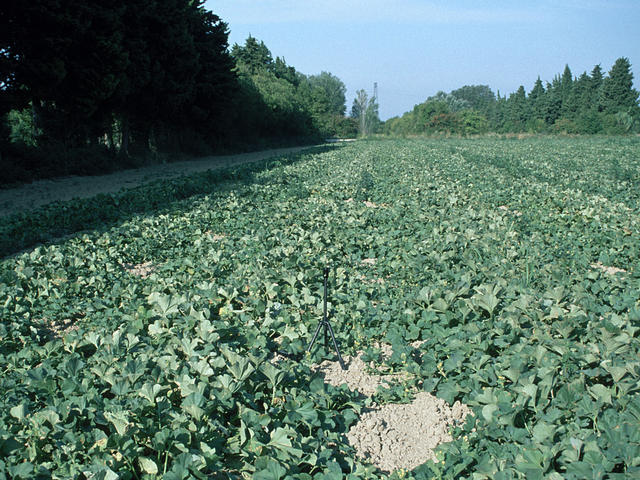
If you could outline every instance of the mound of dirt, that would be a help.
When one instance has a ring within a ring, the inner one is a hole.
[[[400,374],[379,375],[368,372],[374,365],[368,364],[362,360],[362,352],[355,357],[343,357],[348,370],[343,370],[337,361],[325,361],[315,367],[315,369],[323,374],[326,382],[334,386],[339,386],[346,383],[350,390],[357,391],[367,396],[372,396],[380,385],[402,381],[404,375]],[[387,347],[383,347],[383,356],[388,357],[389,353]]]
[[[375,465],[383,471],[390,472],[399,469],[411,470],[429,460],[435,460],[433,449],[442,443],[451,441],[450,428],[462,424],[467,415],[472,412],[458,401],[451,408],[445,401],[425,392],[419,392],[411,404],[387,404],[363,414],[358,423],[351,428],[347,435],[350,444],[356,449],[358,456]]]
[[[411,404],[387,404],[373,408],[363,414],[358,422],[352,426],[347,435],[348,441],[356,450],[359,457],[373,464],[383,471],[390,472],[399,469],[410,470],[431,459],[435,459],[433,449],[441,443],[451,441],[450,429],[463,423],[467,415],[473,412],[466,406],[457,401],[451,408],[445,401],[425,392],[418,392]],[[315,367],[320,372],[324,374],[326,383],[336,386],[346,383],[349,388],[368,396],[372,396],[381,384],[402,382],[407,374],[380,375],[370,372],[374,365],[363,361],[361,352],[355,357],[344,357],[348,370],[342,370],[338,362],[325,361]],[[392,353],[389,345],[380,345],[385,358]]]

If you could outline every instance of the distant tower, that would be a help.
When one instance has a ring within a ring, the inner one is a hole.
[[[376,102],[379,103],[378,100],[378,86],[377,82],[374,82],[374,92],[373,97],[374,97]]]

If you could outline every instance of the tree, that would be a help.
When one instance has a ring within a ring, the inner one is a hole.
[[[122,45],[122,28],[123,6],[114,0],[101,2],[94,0],[57,2],[35,0],[28,2],[4,2],[0,10],[3,26],[0,30],[0,50],[2,57],[0,77],[4,84],[2,95],[5,108],[20,108],[29,104],[32,108],[36,127],[41,127],[48,137],[61,139],[70,144],[81,144],[96,138],[109,120],[108,102],[121,84],[127,63],[127,56]]]
[[[0,77],[3,83],[1,104],[5,110],[32,106],[35,127],[44,132],[43,137],[72,148],[101,143],[108,137],[110,146],[120,146],[121,152],[127,153],[130,143],[144,150],[154,145],[160,134],[167,140],[195,127],[203,131],[207,124],[217,125],[230,106],[230,99],[236,86],[233,64],[227,52],[227,27],[218,17],[203,7],[204,0],[131,0],[127,2],[112,0],[68,0],[62,1],[35,0],[27,2],[4,2],[0,7],[0,19],[6,28],[0,28]],[[211,135],[214,129],[208,128],[206,134]]]
[[[488,85],[467,85],[455,90],[451,91],[451,95],[459,99],[464,100],[468,103],[469,108],[474,109],[486,115],[488,115],[495,106],[496,98],[494,93]]]
[[[508,104],[507,111],[508,112],[507,119],[509,129],[513,131],[523,131],[529,117],[528,106],[524,86],[521,85],[516,92],[510,95],[507,104]]]
[[[231,54],[234,58],[238,66],[247,70],[250,74],[254,74],[261,70],[271,70],[273,62],[272,54],[262,40],[258,43],[257,39],[249,35],[245,42],[244,46],[240,46],[236,44],[232,47]]]
[[[312,88],[320,88],[327,101],[328,107],[328,113],[334,115],[344,116],[346,109],[345,103],[346,101],[346,87],[342,81],[337,77],[328,72],[323,71],[319,74],[308,77],[308,80]]]
[[[353,103],[351,111],[351,117],[357,120],[359,128],[359,132],[361,136],[366,136],[366,112],[369,100],[368,95],[364,89],[356,91],[356,96]]]
[[[551,83],[547,83],[546,87],[545,104],[545,123],[550,126],[555,124],[555,123],[561,115],[562,103],[562,94],[561,81],[560,77],[556,76]]]
[[[379,116],[379,106],[377,102],[377,98],[374,96],[370,98],[368,106],[366,112],[366,132],[369,134],[378,132],[381,122]]]
[[[423,133],[433,128],[433,124],[432,119],[437,116],[446,115],[450,113],[449,105],[444,100],[436,100],[432,98],[420,104],[414,106],[412,118],[413,122],[411,130],[415,133]]]
[[[452,94],[448,94],[442,91],[438,91],[435,95],[428,98],[426,102],[442,102],[447,104],[449,112],[455,113],[463,110],[471,108],[471,104],[467,101]]]
[[[535,83],[533,88],[529,94],[528,98],[530,106],[532,117],[535,120],[544,120],[545,116],[545,89],[539,76]]]
[[[272,70],[276,77],[283,79],[295,86],[298,86],[300,82],[300,76],[294,67],[288,66],[284,58],[277,57],[273,65]]]
[[[604,78],[600,64],[594,66],[590,75],[590,83],[588,91],[588,95],[590,108],[596,110],[600,110],[601,108],[602,85],[603,85]]]
[[[617,59],[610,71],[608,77],[604,80],[602,90],[602,100],[603,110],[607,113],[614,114],[620,112],[625,112],[634,115],[638,115],[638,93],[633,87],[633,75],[631,71],[631,65],[628,58],[622,57]]]
[[[358,121],[360,135],[365,136],[376,131],[380,122],[378,114],[378,105],[375,97],[369,98],[365,90],[362,89],[358,91],[357,90],[350,116]]]

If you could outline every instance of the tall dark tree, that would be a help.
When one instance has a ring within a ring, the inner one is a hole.
[[[574,116],[578,116],[591,108],[591,78],[585,71],[578,77],[574,83],[573,91],[572,91],[570,103],[576,105]]]
[[[545,90],[542,82],[539,76],[535,83],[533,88],[529,94],[528,99],[530,104],[531,114],[532,118],[536,120],[545,120]]]
[[[602,103],[604,111],[608,113],[626,112],[630,114],[637,114],[638,110],[638,93],[633,87],[633,76],[629,59],[625,57],[621,57],[616,60],[602,86]]]
[[[288,66],[284,58],[276,57],[274,64],[273,62],[272,70],[276,77],[283,79],[295,86],[298,86],[301,80],[300,75],[293,66]]]
[[[234,62],[228,52],[228,26],[217,15],[201,6],[192,10],[189,22],[195,48],[199,61],[199,69],[194,79],[194,95],[187,115],[191,126],[209,137],[216,137],[227,132],[229,127],[226,121],[233,106],[233,102],[238,90],[237,76],[233,73]]]
[[[590,105],[592,109],[601,109],[601,97],[602,93],[601,91],[604,80],[604,76],[602,72],[601,66],[599,65],[595,65],[590,74],[590,80],[589,93]]]
[[[560,78],[560,95],[561,103],[560,114],[561,116],[570,117],[577,106],[571,103],[572,91],[574,82],[571,70],[567,64]]]
[[[511,94],[508,100],[508,116],[507,116],[509,128],[514,131],[523,131],[529,118],[529,114],[525,90],[522,84],[515,93]]]
[[[554,125],[557,120],[561,117],[562,109],[562,85],[560,77],[556,75],[551,83],[547,83],[546,87],[545,104],[545,121],[549,126]]]
[[[250,35],[246,40],[243,46],[236,44],[232,47],[231,54],[239,67],[247,70],[250,74],[254,74],[262,70],[271,70],[273,63],[273,58],[271,53],[263,41],[258,42],[258,40]]]
[[[30,102],[34,110],[34,117],[41,128],[50,136],[62,139],[73,144],[81,144],[89,138],[95,138],[109,121],[110,114],[108,102],[120,85],[128,60],[122,44],[122,29],[121,22],[123,8],[120,2],[108,0],[100,3],[96,0],[55,2],[44,0],[37,0],[30,2],[11,2],[1,9],[6,28],[0,28],[5,73],[1,75],[9,80],[3,94],[9,96],[14,107]]]

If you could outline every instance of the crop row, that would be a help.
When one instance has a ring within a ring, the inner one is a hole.
[[[321,313],[322,267],[331,264],[331,312],[339,343],[348,354],[364,348],[375,359],[374,341],[382,340],[394,346],[387,367],[409,373],[405,384],[380,390],[374,398],[379,403],[408,400],[415,389],[430,391],[450,402],[460,400],[473,407],[475,415],[454,432],[454,441],[439,448],[440,462],[429,462],[406,475],[423,478],[632,478],[640,473],[640,310],[638,146],[637,139],[533,139],[407,140],[362,142],[229,172],[221,180],[210,174],[159,183],[114,196],[57,205],[10,219],[2,228],[30,225],[29,236],[45,243],[0,262],[0,478],[253,478],[375,478],[383,474],[356,458],[344,435],[368,401],[357,393],[325,385],[309,366],[323,355],[305,356],[304,349]],[[51,240],[50,226],[79,209],[102,211],[112,205],[106,226],[78,233],[70,219],[64,240]],[[276,351],[286,355],[279,363],[272,360]]]

